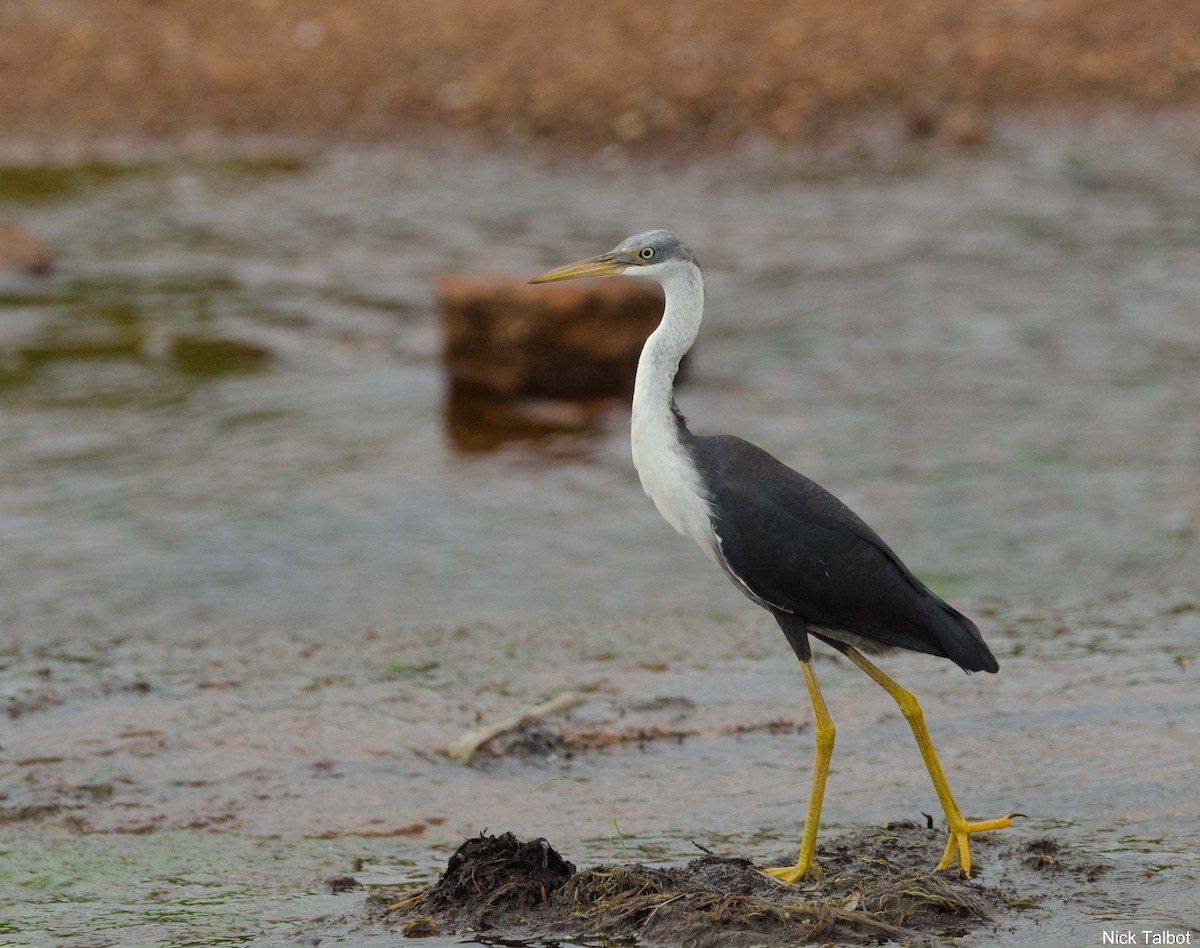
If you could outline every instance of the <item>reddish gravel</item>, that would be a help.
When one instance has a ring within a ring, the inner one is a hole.
[[[708,0],[609,0],[599,5],[547,0],[438,0],[104,0],[0,0],[0,136],[32,142],[109,137],[162,138],[259,134],[359,140],[387,139],[438,128],[466,129],[492,139],[543,140],[595,148],[617,140],[717,145],[753,134],[788,140],[823,134],[864,117],[899,116],[913,134],[941,132],[966,143],[982,135],[992,109],[1070,110],[1113,105],[1140,108],[1188,107],[1200,103],[1200,2],[1196,0],[803,0],[751,0],[735,5]]]

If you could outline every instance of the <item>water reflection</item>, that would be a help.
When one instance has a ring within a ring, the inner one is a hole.
[[[586,456],[586,441],[602,435],[609,417],[625,408],[623,400],[608,398],[586,399],[560,399],[521,397],[506,398],[453,385],[447,385],[443,414],[446,431],[455,449],[466,454],[491,452],[508,445],[517,444],[552,455]]]

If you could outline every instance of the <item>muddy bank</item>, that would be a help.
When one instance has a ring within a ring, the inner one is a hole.
[[[733,15],[715,0],[653,5],[624,0],[583,8],[540,0],[511,3],[428,3],[352,0],[337,3],[218,0],[202,4],[113,0],[94,10],[69,0],[12,0],[0,6],[0,131],[4,138],[58,143],[112,137],[196,139],[234,135],[296,136],[323,140],[388,139],[445,127],[515,141],[541,140],[596,148],[649,141],[677,146],[722,145],[751,135],[797,142],[882,114],[914,135],[938,134],[967,145],[987,139],[990,111],[1018,109],[1086,110],[1097,107],[1175,108],[1200,102],[1200,5],[1157,0],[1131,5],[1114,0],[1046,4],[912,0],[897,17],[895,4],[874,0],[853,3],[747,2]]]
[[[401,929],[407,937],[483,933],[490,939],[555,940],[688,946],[783,945],[806,943],[932,945],[980,931],[995,931],[1036,906],[1042,911],[1068,896],[1099,896],[1096,884],[1109,867],[1080,857],[1048,837],[1003,843],[991,839],[979,847],[987,851],[993,877],[1004,873],[1003,884],[987,885],[966,879],[958,871],[932,872],[945,834],[912,822],[900,822],[836,838],[820,848],[816,865],[805,880],[793,887],[773,880],[747,859],[706,854],[674,869],[615,863],[577,871],[543,839],[521,842],[512,833],[468,839],[450,859],[441,878],[425,892],[393,903],[388,889],[373,890],[366,905],[371,922]]]
[[[545,836],[575,865],[641,865],[662,902],[682,884],[657,873],[687,866],[700,846],[763,866],[795,860],[813,751],[812,719],[799,673],[775,630],[749,610],[740,616],[662,613],[636,618],[343,632],[337,636],[287,630],[100,641],[54,640],[2,650],[0,684],[8,701],[0,769],[0,895],[15,946],[114,940],[122,945],[207,943],[235,932],[257,944],[387,944],[395,930],[373,919],[363,889],[331,891],[325,879],[350,876],[399,900],[431,883],[457,845],[486,827],[511,827],[522,840]],[[977,929],[996,945],[1027,946],[1033,937],[1080,945],[1098,942],[1104,925],[1198,927],[1193,897],[1200,880],[1200,803],[1194,753],[1200,721],[1193,685],[1200,604],[1182,591],[1056,607],[963,603],[982,622],[1003,669],[999,676],[964,676],[945,663],[899,655],[887,669],[919,696],[956,797],[972,820],[1020,810],[1030,815],[1009,830],[973,839],[973,882],[1016,899],[993,904],[1003,922],[937,917],[948,929]],[[846,662],[822,654],[817,667],[838,733],[819,843],[825,873],[863,881],[861,860],[840,863],[841,841],[868,826],[912,821],[896,844],[872,835],[854,845],[897,847],[886,856],[927,876],[945,842],[940,830],[927,834],[922,813],[939,812],[919,755],[892,701]],[[439,750],[481,720],[504,718],[566,688],[585,695],[586,704],[525,742],[500,744],[469,768],[448,761]],[[1047,837],[1080,864],[1108,866],[1095,885],[1076,872],[1028,874],[1029,845]],[[644,923],[655,906],[644,904],[614,926]],[[432,935],[428,944],[454,944],[457,936]]]

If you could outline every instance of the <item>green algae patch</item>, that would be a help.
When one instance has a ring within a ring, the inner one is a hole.
[[[70,198],[82,192],[133,175],[160,171],[162,166],[152,163],[113,163],[90,161],[74,164],[17,164],[0,166],[0,201],[17,202],[40,202]]]
[[[67,939],[86,939],[88,944],[155,945],[204,945],[252,943],[266,933],[304,924],[305,920],[349,903],[352,897],[333,894],[325,879],[363,856],[360,841],[337,843],[306,838],[288,840],[186,831],[155,833],[142,836],[94,834],[50,839],[16,835],[0,843],[0,918],[5,919],[0,946],[40,945]]]
[[[271,354],[265,347],[248,341],[224,338],[209,338],[187,335],[181,335],[172,340],[170,353],[173,364],[182,372],[196,376],[211,376],[258,371],[266,367],[271,359]]]

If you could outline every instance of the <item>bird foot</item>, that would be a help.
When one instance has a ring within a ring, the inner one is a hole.
[[[950,819],[950,837],[943,855],[936,868],[938,871],[950,868],[956,861],[966,877],[970,877],[971,863],[968,840],[971,834],[1010,827],[1013,819],[1026,814],[1014,813],[1006,817],[974,823],[970,823],[960,817]]]
[[[800,881],[807,873],[809,867],[798,864],[797,865],[788,867],[765,868],[762,871],[766,874],[786,884],[793,885]]]

